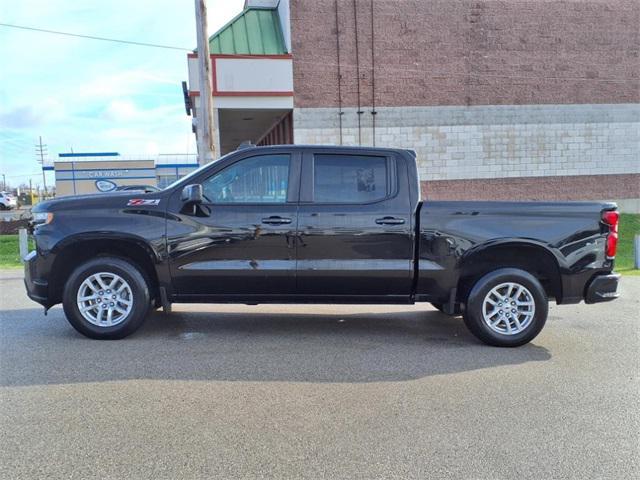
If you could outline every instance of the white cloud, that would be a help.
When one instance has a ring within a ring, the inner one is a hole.
[[[109,104],[105,112],[105,118],[115,121],[124,121],[136,119],[139,120],[142,114],[132,102],[127,100],[112,100]]]
[[[91,78],[79,85],[75,93],[79,97],[83,99],[110,98],[128,96],[138,94],[140,95],[149,94],[152,88],[157,85],[176,85],[176,76],[172,77],[165,75],[158,75],[148,71],[139,69],[137,70],[103,74]],[[157,68],[157,65],[150,65],[149,69]]]
[[[42,122],[42,116],[35,111],[36,110],[29,105],[21,105],[5,112],[0,113],[0,127],[8,129],[16,129],[31,128],[40,125]]]

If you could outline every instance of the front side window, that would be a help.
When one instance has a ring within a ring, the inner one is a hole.
[[[286,154],[273,154],[252,157],[241,160],[210,177],[202,183],[204,194],[207,200],[213,203],[285,203],[287,196],[290,156]]]
[[[325,203],[363,203],[380,200],[387,196],[388,184],[387,159],[384,157],[353,155],[320,154],[314,156],[314,202]]]

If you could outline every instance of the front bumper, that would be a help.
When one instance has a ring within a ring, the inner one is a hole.
[[[620,278],[620,274],[614,273],[601,275],[596,276],[588,283],[585,294],[585,303],[590,304],[594,303],[610,301],[618,298],[619,294],[617,290]]]
[[[41,304],[46,308],[50,308],[48,281],[38,278],[38,259],[36,251],[31,251],[24,259],[24,268],[25,272],[24,281],[28,297],[34,301]]]

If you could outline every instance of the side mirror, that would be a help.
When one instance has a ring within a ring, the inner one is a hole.
[[[186,203],[193,204],[199,204],[203,203],[204,198],[202,185],[198,184],[192,184],[184,187],[181,196],[181,200]]]

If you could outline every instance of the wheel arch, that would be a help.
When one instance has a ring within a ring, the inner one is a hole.
[[[557,257],[549,248],[533,242],[519,241],[506,241],[498,243],[485,244],[468,251],[459,261],[458,294],[458,300],[464,302],[475,282],[487,273],[502,268],[517,268],[528,272],[538,279],[549,297],[554,297],[558,303],[562,298],[562,281],[560,265]]]
[[[159,262],[158,254],[143,240],[135,237],[124,237],[120,234],[116,236],[100,233],[70,237],[54,249],[55,259],[52,264],[50,282],[50,297],[56,303],[61,302],[65,283],[75,269],[81,264],[91,259],[102,256],[112,256],[122,259],[131,263],[139,269],[147,281],[152,298],[159,298],[159,281],[155,265]]]

